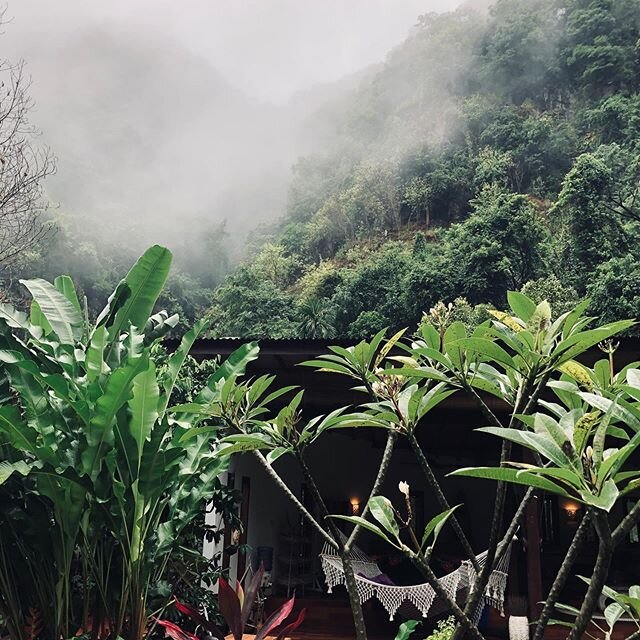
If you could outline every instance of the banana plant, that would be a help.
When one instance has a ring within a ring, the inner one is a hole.
[[[27,475],[12,474],[4,479],[0,488],[0,614],[9,636],[18,640],[26,640],[34,630],[44,631],[55,624],[55,614],[52,599],[56,586],[55,568],[52,559],[51,512],[45,500],[33,490],[33,484]]]
[[[153,311],[172,264],[169,250],[154,245],[142,256],[116,288],[94,324],[89,323],[69,277],[60,277],[53,284],[37,279],[22,282],[32,296],[30,315],[3,304],[0,308],[0,363],[12,394],[0,407],[0,432],[13,457],[2,466],[5,474],[23,474],[51,509],[51,546],[56,576],[54,618],[48,631],[50,637],[70,637],[80,630],[109,628],[112,634],[133,640],[143,638],[147,624],[146,604],[149,586],[163,571],[184,527],[198,514],[215,489],[215,479],[224,469],[228,460],[210,447],[211,432],[198,430],[198,411],[175,418],[169,410],[172,392],[192,344],[207,326],[202,320],[183,336],[180,346],[160,369],[155,364],[153,347],[177,324],[177,316]],[[208,383],[212,387],[231,374],[240,372],[258,354],[256,345],[243,346],[215,371]],[[79,551],[82,567],[80,574],[84,590],[80,603],[73,599],[72,578],[79,572],[73,561]],[[208,394],[207,386],[193,404],[199,408]]]

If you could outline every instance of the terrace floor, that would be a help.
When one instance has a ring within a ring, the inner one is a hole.
[[[316,632],[300,630],[290,636],[290,640],[354,640],[354,633]],[[632,633],[638,629],[634,626],[627,626],[618,624],[610,640],[624,640]],[[565,640],[567,636],[567,629],[556,627],[546,631],[544,636],[545,640]],[[373,632],[368,634],[368,640],[392,640],[395,635],[377,635]],[[492,640],[501,639],[505,637],[501,635],[497,636],[490,635],[492,634],[485,631],[484,635],[487,640]],[[426,637],[426,633],[421,635],[416,633],[414,637],[418,640]],[[591,640],[588,636],[584,635],[585,640]]]
[[[348,601],[338,596],[329,596],[323,593],[296,599],[296,609],[307,607],[307,615],[301,628],[292,634],[290,640],[354,640],[353,626]],[[402,620],[389,622],[385,612],[370,602],[365,604],[364,610],[369,640],[393,640]],[[490,609],[487,625],[482,631],[487,640],[508,640],[508,630],[507,619],[500,616],[497,611]],[[635,624],[620,622],[610,640],[623,640],[637,630]],[[557,626],[548,628],[545,632],[545,640],[566,640],[567,628]],[[414,636],[418,640],[428,636],[433,626],[433,620],[428,619]],[[285,598],[274,597],[269,600],[267,608],[279,606]],[[589,637],[585,635],[585,640]]]
[[[348,600],[340,595],[314,594],[307,597],[296,599],[295,611],[306,606],[307,612],[304,622],[291,636],[291,640],[354,640],[353,624]],[[403,620],[398,615],[394,621],[389,621],[388,615],[377,601],[369,601],[363,605],[369,640],[393,640]],[[489,640],[508,640],[505,621],[495,612],[495,621],[491,618],[490,627],[496,626],[496,631],[502,627],[503,632],[491,633],[485,636]],[[418,640],[428,636],[436,621],[430,617],[414,636]],[[267,610],[277,607],[285,600],[281,597],[272,597],[267,603]]]

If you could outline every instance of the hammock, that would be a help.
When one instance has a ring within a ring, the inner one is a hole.
[[[377,598],[389,614],[392,621],[398,610],[408,617],[435,615],[447,609],[446,601],[438,599],[434,590],[428,583],[406,586],[395,585],[385,576],[377,564],[355,546],[350,554],[361,605],[372,597]],[[481,603],[476,615],[478,620],[485,605],[489,605],[499,610],[504,616],[504,600],[511,549],[511,542],[491,575]],[[439,581],[451,598],[457,601],[473,586],[477,574],[470,560],[464,560],[456,570],[440,578]],[[345,582],[342,561],[333,547],[326,543],[320,556],[329,594],[334,587]],[[486,562],[487,551],[475,557],[479,566],[483,567]]]

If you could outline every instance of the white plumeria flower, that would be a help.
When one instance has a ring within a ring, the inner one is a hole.
[[[409,484],[405,481],[400,481],[398,487],[399,491],[407,497],[409,497],[410,493],[410,488]]]

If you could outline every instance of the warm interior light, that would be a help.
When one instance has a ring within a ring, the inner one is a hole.
[[[579,514],[581,509],[581,505],[575,502],[568,501],[564,503],[563,508],[569,520],[577,520]]]
[[[359,515],[360,509],[360,503],[358,498],[351,498],[350,501],[351,511],[352,515]]]

